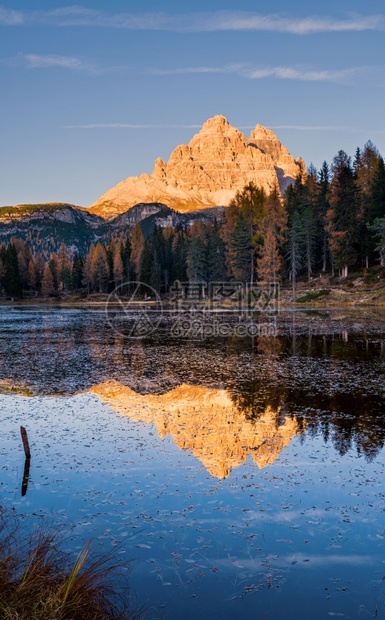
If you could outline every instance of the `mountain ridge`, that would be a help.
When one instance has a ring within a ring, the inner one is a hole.
[[[192,137],[189,143],[177,146],[171,154],[167,163],[160,158],[156,158],[153,172],[149,175],[145,173],[137,177],[129,177],[108,190],[88,210],[106,219],[110,219],[139,203],[162,203],[179,212],[188,212],[215,206],[227,206],[238,190],[240,192],[247,183],[252,182],[269,193],[278,183],[281,193],[292,183],[300,172],[305,172],[305,163],[300,159],[294,159],[272,131],[261,125],[257,125],[247,140],[244,134],[230,124],[224,116],[218,115],[207,120],[200,131]]]
[[[186,213],[180,213],[161,203],[139,203],[111,219],[106,220],[84,208],[67,203],[44,203],[40,204],[19,205],[12,207],[0,207],[0,243],[9,243],[14,237],[28,242],[33,251],[42,251],[47,254],[53,251],[57,251],[63,241],[71,250],[86,254],[91,243],[108,242],[113,236],[126,235],[133,229],[136,224],[140,224],[145,237],[149,236],[156,225],[164,228],[180,224],[188,226],[196,219],[215,221],[214,219],[220,220],[223,214],[223,208],[219,207],[204,209],[198,211]]]

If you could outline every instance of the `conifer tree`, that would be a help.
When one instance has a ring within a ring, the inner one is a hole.
[[[63,241],[59,249],[58,256],[59,266],[60,280],[62,284],[63,289],[69,289],[71,286],[71,261],[67,249],[66,245]]]
[[[207,259],[207,277],[209,282],[220,282],[225,280],[226,276],[226,269],[225,246],[224,242],[220,234],[217,220],[215,219],[211,233],[208,240]]]
[[[172,281],[186,282],[188,278],[187,273],[188,238],[186,232],[180,224],[178,223],[172,243]]]
[[[43,295],[48,296],[54,293],[55,290],[54,281],[51,268],[50,268],[49,264],[47,264],[44,269],[43,275],[42,284],[41,286]]]
[[[80,289],[82,285],[83,281],[83,276],[84,260],[80,254],[76,253],[73,258],[72,270],[71,277],[71,284],[72,288],[76,291]]]
[[[33,290],[36,289],[36,273],[35,266],[33,258],[31,258],[28,265],[28,269],[27,284],[28,288]]]
[[[357,189],[357,216],[359,223],[359,249],[361,261],[365,261],[366,269],[369,265],[369,256],[373,249],[373,243],[367,223],[370,223],[370,217],[372,194],[372,188],[380,157],[378,150],[370,140],[365,145],[359,159],[355,165],[355,181]]]
[[[250,227],[243,214],[240,210],[235,223],[234,232],[231,239],[229,251],[229,261],[233,276],[238,280],[245,284],[251,281],[251,264],[252,266],[251,255],[254,252],[253,243],[250,233]]]
[[[108,291],[112,291],[114,287],[114,259],[116,251],[116,245],[114,240],[112,239],[106,248],[106,255],[108,274]]]
[[[329,243],[330,250],[335,264],[340,270],[343,277],[347,277],[349,266],[354,265],[357,259],[359,235],[359,221],[357,216],[358,206],[357,191],[350,157],[343,151],[339,151],[333,161],[332,171],[333,176],[330,188],[330,208],[327,215],[328,225],[328,229],[330,234]]]
[[[144,238],[139,224],[136,224],[133,230],[131,241],[131,261],[133,265],[134,269],[135,276],[138,280],[140,274],[142,253],[144,249]]]
[[[297,210],[290,218],[286,256],[289,269],[289,274],[292,284],[292,291],[293,299],[295,299],[296,293],[296,278],[303,265],[304,243],[306,234],[303,225],[300,214]]]
[[[317,192],[316,221],[317,225],[316,230],[316,238],[318,242],[321,270],[325,272],[328,264],[329,248],[329,236],[327,226],[327,213],[330,208],[329,199],[328,201],[329,194],[330,176],[328,164],[324,161],[320,170],[318,179]]]
[[[35,255],[34,260],[36,279],[36,286],[37,290],[40,290],[45,266],[45,262],[41,252],[39,252]]]
[[[28,284],[28,264],[27,262],[23,251],[19,251],[18,253],[18,257],[19,271],[23,289],[27,288]]]
[[[52,253],[48,264],[52,274],[53,280],[53,284],[56,292],[59,288],[59,284],[61,281],[60,265],[58,257],[56,253]]]
[[[87,294],[89,295],[93,284],[93,278],[92,280],[93,272],[92,265],[93,257],[95,250],[94,244],[91,245],[85,259],[82,272],[83,272],[83,278],[82,283],[86,286],[87,290]]]
[[[278,186],[276,186],[267,198],[265,205],[265,216],[262,225],[262,232],[266,231],[270,229],[273,233],[277,243],[277,247],[281,248],[284,242],[287,229],[287,213],[284,207],[279,190]]]
[[[249,256],[250,264],[249,268],[250,282],[252,285],[254,279],[255,265],[255,256],[258,248],[262,241],[262,225],[265,213],[265,194],[263,190],[258,188],[254,183],[250,182],[244,188],[241,192],[237,192],[235,197],[231,202],[226,212],[223,228],[223,237],[229,250],[230,256],[230,268],[233,270],[231,266],[231,248],[233,241],[233,236],[235,232],[240,213],[244,220],[248,224],[251,246]]]
[[[373,223],[376,219],[385,217],[385,167],[384,160],[381,156],[378,161],[377,167],[374,173],[372,183],[370,194],[370,206],[368,216],[368,222]]]
[[[206,282],[207,278],[207,262],[206,247],[203,241],[200,237],[196,236],[192,240],[189,248],[187,262],[187,274],[190,281],[195,283]]]
[[[12,297],[22,297],[22,283],[20,275],[18,257],[14,243],[10,243],[5,253],[3,285],[6,293]]]
[[[153,256],[152,246],[150,240],[146,239],[144,243],[143,249],[141,255],[139,278],[140,282],[146,284],[151,285],[152,270]]]
[[[108,280],[109,276],[106,252],[105,248],[99,242],[96,246],[92,256],[91,265],[91,277],[93,286],[99,293],[106,292],[108,288]]]
[[[123,263],[120,250],[117,247],[113,259],[113,276],[114,286],[116,287],[120,286],[123,282],[124,272]]]
[[[130,264],[131,256],[131,242],[128,236],[125,241],[126,242],[121,241],[120,246],[120,252],[122,260],[123,266],[123,276],[124,280],[128,281],[133,279],[131,272],[131,262]]]
[[[265,231],[263,244],[259,252],[259,256],[257,260],[257,273],[259,280],[266,282],[277,284],[280,280],[281,258],[277,241],[271,221]]]

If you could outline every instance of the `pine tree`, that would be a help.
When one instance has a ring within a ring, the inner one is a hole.
[[[274,233],[274,228],[270,225],[265,231],[263,244],[259,252],[259,256],[257,260],[257,273],[259,280],[270,283],[274,283],[274,285],[280,281],[281,258],[276,237]]]
[[[91,245],[85,259],[83,267],[83,278],[82,283],[86,286],[87,290],[87,294],[89,295],[92,288],[93,282],[93,271],[92,267],[93,257],[95,251],[95,247],[92,243]]]
[[[186,232],[181,225],[177,225],[174,237],[172,241],[172,280],[175,281],[186,282],[188,278],[187,273],[188,238]]]
[[[249,256],[250,265],[248,270],[250,275],[250,281],[252,285],[254,280],[255,264],[255,256],[258,248],[262,241],[262,225],[265,213],[265,202],[266,198],[263,190],[258,188],[254,183],[251,182],[243,188],[242,192],[238,192],[226,211],[223,226],[223,237],[229,252],[229,267],[233,272],[231,260],[233,238],[237,225],[240,214],[248,226],[251,245]]]
[[[114,287],[114,258],[116,251],[116,245],[114,240],[112,239],[106,248],[106,255],[108,274],[108,291],[111,292]]]
[[[109,276],[106,252],[105,248],[99,242],[96,246],[92,256],[91,265],[91,277],[93,286],[99,293],[106,292],[108,288],[108,280]]]
[[[190,281],[197,283],[207,281],[207,260],[206,247],[203,241],[199,236],[192,239],[189,249],[187,261],[187,275]]]
[[[74,256],[73,260],[71,276],[71,284],[72,288],[76,291],[80,289],[82,285],[83,281],[83,275],[84,261],[80,254],[76,253]]]
[[[166,293],[168,292],[170,284],[173,282],[173,252],[172,248],[175,235],[175,231],[173,227],[167,227],[163,230],[164,246],[164,251],[163,274],[163,281]]]
[[[385,265],[385,217],[383,218],[374,220],[374,224],[370,225],[370,230],[374,237],[377,243],[375,250],[379,253],[381,265],[383,268]]]
[[[56,253],[52,253],[48,264],[52,274],[53,279],[53,283],[55,291],[59,290],[59,285],[61,281],[60,265],[58,257]]]
[[[329,243],[330,250],[335,264],[341,271],[343,277],[347,277],[349,266],[354,265],[357,259],[358,252],[359,232],[359,221],[357,216],[358,206],[357,191],[354,179],[354,175],[350,159],[344,151],[339,151],[333,162],[332,172],[333,176],[330,188],[330,208],[327,215],[328,225],[328,229],[330,234]]]
[[[131,261],[133,265],[134,269],[135,277],[139,280],[141,265],[141,261],[142,255],[144,248],[144,238],[139,224],[136,224],[133,230],[131,241]]]
[[[131,262],[130,264],[131,256],[131,242],[128,236],[125,242],[121,241],[120,246],[120,252],[122,260],[123,266],[123,279],[127,281],[132,280],[131,267]]]
[[[28,264],[27,262],[23,251],[19,251],[18,253],[18,257],[19,271],[23,289],[27,288],[28,286]]]
[[[28,273],[27,282],[28,288],[33,290],[36,289],[36,272],[34,263],[33,258],[31,258],[28,265]]]
[[[384,159],[380,156],[377,167],[374,173],[370,193],[370,206],[368,216],[368,222],[373,223],[376,219],[385,217],[385,168]]]
[[[297,210],[290,219],[286,256],[288,263],[290,276],[292,284],[292,290],[293,300],[295,299],[296,293],[296,277],[300,271],[303,265],[303,259],[305,240],[306,235],[300,215]]]
[[[38,291],[39,289],[40,291],[42,282],[45,265],[45,262],[41,252],[38,252],[35,257],[34,260],[36,279],[36,287]]]
[[[123,273],[124,272],[123,263],[121,255],[121,253],[118,248],[117,248],[114,255],[113,262],[113,276],[114,286],[117,287],[123,284]]]
[[[225,245],[220,233],[217,221],[215,219],[213,226],[213,228],[208,241],[207,258],[207,277],[209,282],[220,282],[225,280],[226,276],[226,268]]]
[[[166,251],[166,244],[162,228],[159,226],[155,226],[151,237],[152,257],[152,267],[151,269],[152,273],[150,283],[152,287],[160,293],[162,290],[166,290],[168,280],[168,276],[165,277]]]
[[[312,276],[314,261],[315,232],[315,222],[312,209],[309,205],[305,210],[302,215],[302,223],[304,232],[304,236],[306,259],[306,270],[308,281],[310,281]]]
[[[231,239],[229,251],[229,261],[232,273],[235,278],[243,283],[251,282],[251,267],[252,265],[251,256],[254,251],[252,238],[250,232],[250,227],[243,214],[242,211],[239,211],[235,224],[234,232]]]
[[[10,243],[5,253],[3,285],[6,293],[12,297],[22,297],[22,283],[20,275],[18,257],[14,243]]]
[[[316,237],[320,251],[320,263],[322,271],[325,272],[327,268],[329,251],[329,235],[327,227],[327,213],[330,208],[329,199],[328,201],[329,194],[330,176],[328,164],[324,161],[320,170],[318,179],[317,192],[316,221]]]
[[[366,269],[369,265],[369,257],[374,248],[374,245],[367,224],[370,220],[371,203],[372,195],[372,188],[380,157],[378,150],[370,140],[365,145],[358,162],[355,166],[355,181],[357,189],[357,217],[359,221],[359,239],[360,245],[359,249],[361,261],[365,261]]]
[[[58,253],[59,267],[60,279],[63,289],[69,289],[71,286],[71,261],[68,253],[67,248],[64,242],[62,242]]]
[[[284,242],[287,229],[287,213],[284,207],[279,190],[278,186],[276,186],[267,198],[265,206],[265,216],[262,225],[262,232],[264,236],[266,230],[271,230],[273,233],[277,243],[277,247],[281,248]]]
[[[42,283],[41,288],[42,286],[42,291],[43,295],[48,296],[54,293],[55,290],[54,281],[51,268],[50,268],[49,264],[47,264],[44,269]]]
[[[153,255],[152,246],[150,240],[146,239],[144,243],[143,249],[141,253],[141,257],[139,275],[139,281],[145,284],[151,285],[152,267],[153,259]]]

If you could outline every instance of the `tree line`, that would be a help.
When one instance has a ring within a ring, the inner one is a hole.
[[[383,159],[374,145],[369,141],[362,150],[357,149],[354,161],[343,151],[339,151],[329,167],[325,161],[318,172],[311,164],[306,174],[300,174],[282,197],[277,186],[268,194],[251,182],[238,192],[225,211],[222,221],[195,220],[191,226],[155,227],[149,236],[144,236],[139,224],[125,236],[105,243],[92,244],[83,254],[69,250],[63,242],[57,253],[52,251],[48,260],[41,252],[32,253],[29,243],[13,238],[9,244],[0,246],[0,287],[8,296],[17,297],[28,291],[48,296],[68,291],[81,291],[85,294],[109,292],[127,281],[141,281],[165,295],[174,281],[213,282],[232,280],[251,283],[291,281],[294,294],[298,276],[310,280],[315,273],[328,273],[346,278],[351,267],[368,267],[378,262],[385,266],[385,167]]]

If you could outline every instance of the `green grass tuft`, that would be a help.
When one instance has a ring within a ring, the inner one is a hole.
[[[303,296],[296,299],[296,303],[305,303],[311,301],[315,301],[325,296],[330,294],[330,290],[321,290],[317,292],[311,293],[309,293]]]

